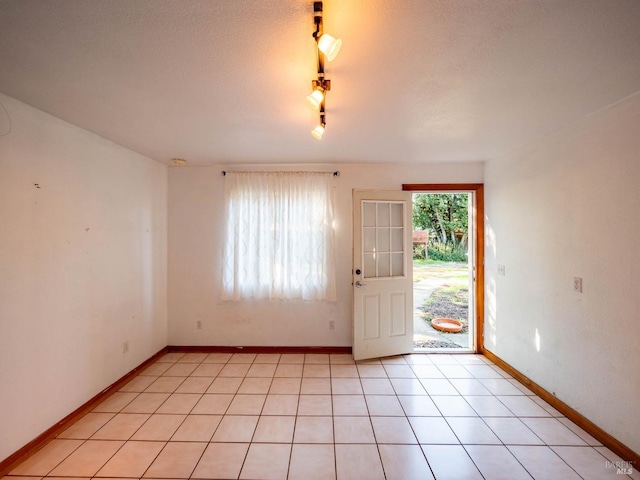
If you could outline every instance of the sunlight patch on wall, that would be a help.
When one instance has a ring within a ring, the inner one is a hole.
[[[495,233],[489,222],[488,217],[485,217],[485,310],[485,324],[484,328],[485,334],[485,346],[495,350],[497,343],[497,287],[495,274],[490,266],[495,264],[496,256],[496,242]]]
[[[485,255],[489,249],[494,259],[497,258],[497,253],[496,236],[494,231],[489,222],[488,216],[485,216]]]
[[[486,289],[485,308],[485,346],[493,348],[497,345],[497,325],[496,318],[497,320],[496,284],[494,276],[492,274],[488,274],[485,278]]]

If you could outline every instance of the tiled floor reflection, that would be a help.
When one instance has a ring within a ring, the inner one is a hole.
[[[313,480],[438,479],[442,480],[503,479],[563,479],[640,478],[636,471],[631,476],[619,475],[611,463],[620,459],[484,357],[476,355],[408,355],[354,364],[350,355],[300,354],[236,354],[168,353],[10,473],[4,480],[42,479],[46,477],[86,479],[296,479]]]

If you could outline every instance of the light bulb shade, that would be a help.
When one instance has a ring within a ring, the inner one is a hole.
[[[342,39],[336,39],[328,34],[323,34],[320,38],[318,42],[318,48],[326,57],[329,62],[335,59],[339,52],[342,44]]]
[[[325,129],[322,125],[318,125],[311,131],[311,135],[318,140],[320,140],[322,137]]]
[[[323,92],[319,89],[315,89],[311,94],[306,97],[309,103],[314,109],[319,110],[321,104],[324,98]]]

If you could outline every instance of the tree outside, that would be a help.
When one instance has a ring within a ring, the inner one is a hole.
[[[453,193],[431,194],[418,193],[413,196],[413,225],[415,230],[429,230],[429,240],[426,246],[426,251],[418,247],[414,253],[414,258],[428,258],[432,260],[464,262],[467,260],[468,234],[468,215],[469,193]]]

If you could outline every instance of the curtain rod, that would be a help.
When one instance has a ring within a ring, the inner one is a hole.
[[[334,171],[332,173],[334,177],[340,176],[340,171]],[[301,172],[304,173],[330,173],[328,172]],[[223,170],[222,172],[221,172],[223,176],[227,176],[226,175],[227,172]],[[271,172],[249,172],[252,173],[273,173]]]

